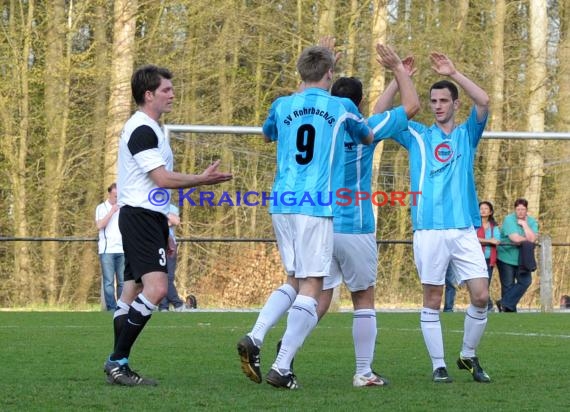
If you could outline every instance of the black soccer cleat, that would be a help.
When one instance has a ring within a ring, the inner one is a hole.
[[[296,376],[291,372],[283,376],[277,369],[272,368],[268,373],[266,378],[266,382],[275,387],[280,388],[288,389],[292,390],[299,389],[299,386],[296,379]]]
[[[487,383],[491,382],[489,375],[484,371],[480,365],[477,357],[472,357],[466,358],[460,357],[457,361],[457,365],[459,369],[468,370],[472,375],[475,381],[483,383]]]
[[[444,367],[439,367],[433,371],[433,382],[436,383],[450,383],[453,381],[449,375],[447,369]]]
[[[106,383],[124,386],[137,386],[141,385],[154,386],[158,384],[155,380],[143,377],[131,370],[128,364],[121,365],[119,362],[115,361],[107,360],[104,366],[104,371],[106,374]]]
[[[256,346],[251,337],[246,335],[237,343],[237,350],[240,357],[242,370],[247,377],[254,382],[258,383],[262,383],[262,375],[260,369],[260,348]]]

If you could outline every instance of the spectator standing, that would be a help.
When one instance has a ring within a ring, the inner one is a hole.
[[[491,285],[493,270],[497,263],[497,247],[500,243],[500,232],[499,227],[494,218],[494,208],[491,202],[487,201],[481,201],[479,204],[479,209],[481,217],[481,225],[477,230],[477,235],[480,243],[481,243],[486,261],[489,279],[489,291]],[[488,311],[493,311],[494,305],[489,293],[488,307]]]
[[[116,299],[121,295],[124,279],[124,270],[125,264],[123,247],[121,234],[118,226],[119,208],[117,201],[117,188],[116,183],[112,183],[107,189],[108,195],[108,199],[96,207],[95,218],[97,229],[99,230],[98,251],[102,274],[103,293],[104,297],[105,305],[107,311],[115,311],[117,304]]]
[[[501,284],[501,299],[496,302],[499,312],[517,312],[517,306],[519,302],[532,282],[532,271],[525,267],[520,265],[521,250],[530,244],[534,244],[538,237],[538,222],[532,217],[528,215],[528,201],[523,198],[517,198],[514,204],[515,211],[506,216],[501,227],[501,243],[498,249],[498,267]],[[531,249],[530,253],[534,253]]]

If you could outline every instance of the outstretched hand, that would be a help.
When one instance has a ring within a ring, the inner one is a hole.
[[[456,73],[456,69],[452,61],[445,55],[441,53],[436,52],[432,52],[430,55],[430,59],[432,63],[432,68],[437,74],[449,76]]]
[[[335,59],[334,61],[335,67],[342,55],[341,51],[335,53],[335,45],[336,41],[335,37],[329,35],[322,37],[319,41],[318,46],[324,47],[330,50],[333,55]]]
[[[416,72],[417,72],[418,68],[414,66],[415,60],[414,62],[414,57],[410,55],[410,56],[405,57],[402,61],[403,64],[406,71],[411,78]]]
[[[233,178],[233,174],[230,173],[226,173],[218,171],[218,168],[221,162],[220,160],[216,160],[216,161],[203,171],[201,175],[204,180],[204,185],[208,185],[220,183],[231,180]]]
[[[377,57],[376,58],[377,62],[381,64],[385,68],[392,70],[396,69],[398,66],[404,64],[400,58],[393,49],[389,46],[378,43],[376,46]]]

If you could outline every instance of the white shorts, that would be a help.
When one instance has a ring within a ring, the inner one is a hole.
[[[272,214],[272,221],[279,251],[287,274],[296,278],[319,277],[329,276],[333,245],[333,223],[332,218],[311,216],[298,214]]]
[[[339,286],[343,280],[349,292],[363,291],[376,284],[378,258],[375,233],[363,234],[348,234],[334,233],[333,254],[330,275],[324,279],[323,291]]]
[[[437,285],[444,285],[447,268],[450,264],[458,284],[462,283],[467,280],[477,278],[488,278],[487,266],[482,249],[477,237],[475,229],[472,227],[463,229],[427,230],[415,230],[413,238],[414,259],[422,284]]]

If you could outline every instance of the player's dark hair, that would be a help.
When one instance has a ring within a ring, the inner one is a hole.
[[[351,99],[356,106],[359,106],[362,100],[363,96],[363,88],[362,84],[360,80],[354,77],[341,77],[336,80],[332,86],[331,91],[331,95],[339,97],[343,97]]]
[[[433,84],[430,89],[430,96],[433,89],[448,89],[450,92],[453,101],[457,100],[459,96],[458,88],[457,87],[453,82],[446,80],[442,80]]]
[[[116,189],[117,185],[116,187],[116,183],[112,183],[107,189],[108,193],[109,193],[114,189]]]
[[[152,65],[145,65],[138,68],[133,74],[131,80],[131,88],[133,97],[137,105],[141,105],[144,104],[144,96],[147,90],[153,92],[160,86],[162,78],[170,80],[174,76],[168,69]]]
[[[522,205],[526,207],[524,208],[528,208],[528,201],[526,199],[522,198],[519,198],[515,200],[514,205],[515,208],[520,205]]]

